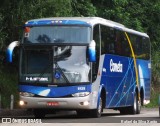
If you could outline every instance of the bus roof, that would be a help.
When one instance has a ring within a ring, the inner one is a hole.
[[[68,25],[82,25],[91,26],[91,27],[95,25],[96,24],[100,24],[108,26],[113,28],[118,29],[131,33],[142,36],[146,37],[150,37],[145,33],[139,32],[135,30],[131,29],[130,29],[119,23],[113,21],[98,17],[55,17],[51,18],[46,18],[36,19],[30,20],[25,23],[25,26],[29,26],[46,25],[52,25],[50,24],[55,25],[59,24]]]

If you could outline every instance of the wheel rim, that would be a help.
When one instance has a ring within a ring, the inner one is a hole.
[[[134,110],[136,113],[137,107],[137,97],[135,95],[134,104]]]
[[[98,109],[98,114],[100,114],[101,116],[102,106],[102,99],[100,98]]]

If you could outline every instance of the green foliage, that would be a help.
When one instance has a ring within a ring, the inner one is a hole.
[[[0,93],[2,100],[2,108],[9,108],[10,106],[10,97],[12,93],[14,96],[15,103],[14,106],[15,109],[18,105],[18,90],[17,81],[18,81],[17,77],[18,79],[17,75],[18,76],[16,71],[15,69],[8,66],[9,67],[6,67],[11,69],[7,69],[3,67],[2,66],[0,63],[0,70],[1,68],[0,73]]]
[[[153,51],[152,56],[152,84],[155,85],[159,85],[160,88],[160,80],[159,82],[160,78],[159,80],[160,76],[160,52],[158,51]]]
[[[72,13],[73,11],[73,16],[87,16],[85,17],[89,16],[87,17],[94,16],[96,15],[96,9],[91,2],[91,0],[72,0],[72,6],[73,10]]]
[[[146,107],[151,108],[158,107],[159,105],[158,106],[159,97],[159,93],[160,93],[157,89],[156,91],[156,88],[159,89],[160,89],[160,87],[156,86],[154,90],[154,88],[152,88],[151,93],[150,103],[147,105],[146,106]]]

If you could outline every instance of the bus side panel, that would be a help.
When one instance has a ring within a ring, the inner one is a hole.
[[[143,89],[144,93],[144,100],[146,101],[150,101],[150,94],[151,80],[151,65],[150,61],[142,60],[137,60],[137,63],[139,75],[139,81],[141,89]],[[147,104],[146,102],[145,104]]]
[[[134,92],[136,84],[136,76],[135,72],[134,63],[132,58],[129,58],[120,56],[108,55],[110,54],[106,55],[105,56],[102,71],[101,85],[102,84],[105,86],[106,90],[106,96],[107,94],[106,101],[106,108],[112,108],[117,107],[128,106],[133,105]]]

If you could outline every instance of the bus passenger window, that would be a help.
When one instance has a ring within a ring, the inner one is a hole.
[[[114,43],[110,43],[109,45],[108,43],[108,53],[110,54],[114,54],[115,52],[115,50]]]
[[[123,31],[121,31],[117,30],[116,32],[116,36],[115,39],[116,37],[115,41],[116,49],[115,47],[116,53],[117,55],[130,57],[131,55],[131,50],[128,42]]]
[[[101,44],[101,54],[115,54],[115,50],[114,39],[114,30],[112,28],[105,26],[101,25],[101,41],[102,39]]]
[[[150,58],[150,43],[149,38],[145,37],[143,37],[142,40],[142,44],[143,48],[144,58],[145,60],[149,60]]]

